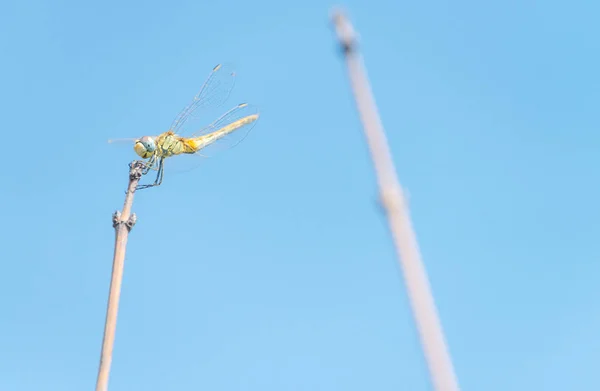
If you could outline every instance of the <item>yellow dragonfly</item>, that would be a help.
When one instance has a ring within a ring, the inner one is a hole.
[[[228,97],[235,83],[235,74],[224,64],[216,65],[198,93],[188,105],[179,113],[170,126],[169,130],[157,136],[145,136],[134,139],[126,139],[134,142],[134,152],[145,160],[142,174],[146,174],[151,170],[157,171],[157,176],[153,184],[138,185],[137,189],[143,189],[158,186],[162,183],[164,170],[164,162],[167,158],[183,154],[205,156],[204,151],[216,145],[223,146],[227,144],[231,147],[240,143],[248,134],[259,116],[258,112],[253,106],[243,103],[236,106],[223,114],[210,124],[195,131],[190,131],[186,129],[193,129],[193,123],[198,117],[198,109],[222,105]],[[234,133],[241,137],[232,137]],[[240,133],[242,127],[246,131]]]

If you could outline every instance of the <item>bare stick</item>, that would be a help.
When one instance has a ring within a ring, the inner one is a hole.
[[[351,84],[356,102],[377,174],[381,200],[386,212],[397,250],[414,316],[434,387],[438,391],[458,391],[459,387],[445,342],[441,325],[439,320],[425,269],[421,259],[415,234],[412,228],[407,206],[396,173],[383,129],[366,75],[360,54],[357,49],[356,36],[350,23],[339,10],[332,15],[335,29],[346,59]]]
[[[130,164],[129,179],[129,183],[122,212],[116,211],[112,217],[115,230],[115,244],[112,273],[107,310],[101,357],[96,387],[96,391],[107,391],[108,387],[108,382],[111,364],[119,302],[127,241],[129,232],[135,224],[136,220],[135,214],[131,214],[131,209],[135,191],[141,177],[144,166],[143,162],[135,161]]]

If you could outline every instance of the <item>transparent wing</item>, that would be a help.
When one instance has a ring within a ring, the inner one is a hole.
[[[255,125],[259,117],[258,109],[255,106],[244,103],[231,109],[207,126],[194,133],[191,137],[203,141],[204,145],[196,154],[207,157],[212,156],[221,151],[229,149],[237,145],[244,140]]]
[[[195,154],[174,156],[165,162],[165,166],[170,172],[177,173],[187,172],[196,168],[202,163],[203,159],[199,159],[199,157],[212,157],[221,152],[232,148],[241,143],[248,135],[255,125],[259,117],[258,109],[254,106],[244,103],[233,108],[215,120],[214,122],[192,134],[189,138],[195,139],[200,148]]]
[[[196,121],[200,120],[201,110],[211,107],[217,107],[223,104],[228,98],[235,84],[235,73],[231,65],[227,64],[219,64],[213,68],[211,73],[197,94],[193,99],[177,116],[172,123],[169,129],[182,136],[187,136],[191,129],[197,129]]]

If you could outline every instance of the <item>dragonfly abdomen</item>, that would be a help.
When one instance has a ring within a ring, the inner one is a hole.
[[[226,126],[208,134],[201,136],[188,139],[185,139],[185,143],[196,151],[198,151],[207,146],[226,136],[236,130],[244,126],[253,122],[258,119],[258,114],[253,114],[242,118]]]

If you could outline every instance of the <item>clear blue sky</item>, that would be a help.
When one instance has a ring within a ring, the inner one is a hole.
[[[112,212],[122,206],[132,148],[106,144],[106,139],[161,133],[193,95],[216,62],[235,63],[239,77],[230,105],[247,100],[260,107],[261,119],[243,144],[203,163],[201,167],[184,175],[167,175],[162,187],[136,194],[134,208],[139,220],[129,239],[110,391],[149,390],[274,391],[291,390],[431,390],[385,220],[376,204],[375,181],[345,73],[328,20],[331,3],[309,0],[301,4],[266,0],[246,1],[105,2],[10,0],[0,6],[0,104],[3,124],[2,223],[0,230],[3,269],[0,287],[0,390],[13,391],[93,389],[97,372],[113,251]],[[599,5],[592,1],[558,2],[390,1],[350,1],[345,4],[361,36],[367,66],[402,182],[410,194],[411,211],[460,382],[464,390],[529,391],[599,390],[600,274],[600,173],[598,103],[600,96]]]

